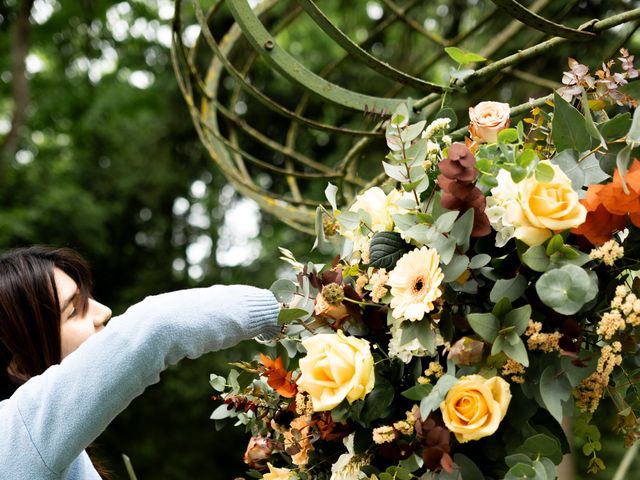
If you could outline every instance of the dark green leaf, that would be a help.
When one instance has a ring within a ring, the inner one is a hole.
[[[554,116],[552,122],[552,133],[553,139],[557,152],[561,152],[565,150],[570,149],[583,152],[591,149],[591,138],[585,127],[585,120],[582,114],[559,95],[554,92]]]
[[[619,139],[625,136],[629,131],[631,124],[631,114],[628,112],[617,115],[613,118],[599,125],[600,131],[605,139],[611,141]]]
[[[378,268],[384,268],[391,271],[395,266],[397,262],[403,255],[409,251],[410,247],[402,238],[399,233],[391,232],[376,232],[372,238],[369,251],[370,261],[369,265]]]
[[[433,389],[433,385],[429,384],[419,384],[404,391],[400,393],[404,397],[414,401],[420,401],[430,393]]]
[[[307,315],[308,311],[298,308],[283,309],[280,310],[277,321],[279,325],[283,325],[288,324]]]

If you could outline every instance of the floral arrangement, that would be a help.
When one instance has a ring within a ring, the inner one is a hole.
[[[591,472],[602,470],[600,433],[591,420],[603,398],[611,398],[618,411],[616,427],[629,445],[640,437],[640,371],[637,356],[640,330],[640,161],[633,156],[640,145],[639,81],[632,57],[623,49],[619,59],[592,73],[572,58],[561,89],[542,107],[533,108],[530,115],[512,126],[509,104],[485,101],[469,109],[469,136],[455,144],[449,135],[456,124],[455,114],[447,107],[429,119],[414,118],[410,105],[401,106],[386,123],[388,154],[382,166],[390,180],[361,193],[348,208],[338,209],[336,186],[329,184],[325,192],[332,209],[318,208],[316,249],[327,253],[339,243],[341,251],[329,265],[300,262],[287,250],[280,249],[295,275],[274,282],[272,292],[286,306],[279,316],[284,329],[273,355],[236,363],[228,378],[211,375],[211,383],[221,403],[211,416],[218,423],[229,417],[252,433],[244,458],[253,477],[267,480],[304,479],[555,479],[557,466],[570,448],[562,422],[567,418],[584,442],[573,447],[584,454]]]

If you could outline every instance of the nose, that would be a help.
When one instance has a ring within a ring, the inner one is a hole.
[[[91,304],[90,307],[93,312],[93,319],[94,325],[97,329],[101,329],[105,324],[112,316],[112,312],[110,308],[100,303],[93,299],[90,299]]]

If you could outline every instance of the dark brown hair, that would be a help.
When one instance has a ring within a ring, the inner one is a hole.
[[[92,283],[90,271],[87,263],[80,255],[70,249],[41,246],[14,249],[0,257],[0,400],[9,397],[17,387],[33,376],[39,375],[49,367],[61,361],[61,347],[60,330],[61,312],[54,277],[54,268],[60,269],[75,281],[79,288],[79,309],[84,314],[88,305]]]

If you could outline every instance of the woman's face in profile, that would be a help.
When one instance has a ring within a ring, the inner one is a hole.
[[[82,308],[78,285],[74,280],[57,267],[54,271],[54,278],[57,290],[58,298],[61,309],[61,320],[60,329],[62,358],[64,358],[75,350],[92,335],[103,329],[106,322],[111,316],[112,312],[109,308],[90,297],[86,311],[82,315]]]

